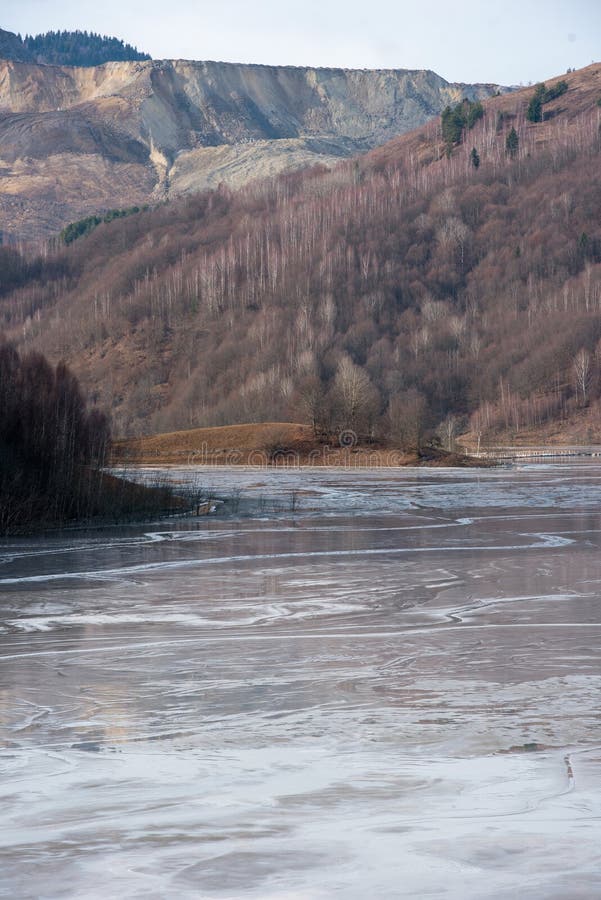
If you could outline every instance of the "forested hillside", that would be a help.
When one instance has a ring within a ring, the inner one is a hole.
[[[0,30],[0,58],[43,64],[89,67],[99,65],[111,61],[137,61],[150,59],[149,55],[141,52],[131,45],[117,38],[86,31],[50,31],[44,34],[20,36]]]
[[[568,87],[557,93],[547,83],[539,122],[527,117],[535,87],[484,102],[481,111],[468,103],[450,108],[442,118],[355,161],[255,184],[235,194],[223,189],[103,224],[66,247],[59,246],[43,260],[21,260],[14,251],[5,251],[6,283],[0,305],[0,325],[25,345],[68,358],[96,398],[113,409],[115,429],[120,434],[246,421],[304,420],[329,430],[351,428],[364,436],[387,435],[408,445],[434,429],[449,437],[460,425],[491,436],[498,429],[519,429],[581,413],[594,425],[601,388],[601,65],[561,77]]]

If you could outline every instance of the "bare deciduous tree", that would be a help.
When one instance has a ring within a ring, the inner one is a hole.
[[[455,449],[456,437],[459,424],[459,420],[453,414],[449,414],[440,425],[438,429],[438,433],[446,450],[453,453]]]
[[[574,359],[573,364],[573,372],[577,396],[581,398],[581,405],[586,407],[588,400],[588,392],[591,376],[591,354],[585,348],[581,348]]]
[[[334,408],[334,418],[337,426],[340,430],[349,429],[359,436],[372,436],[373,425],[378,412],[379,399],[377,391],[373,385],[369,376],[365,370],[353,363],[349,357],[345,356],[340,360],[335,377],[332,397]]]
[[[426,399],[421,393],[414,388],[410,389],[391,398],[389,405],[388,414],[391,435],[402,447],[409,449],[420,450],[422,446],[427,422],[428,410]]]
[[[304,417],[309,419],[312,426],[315,437],[317,437],[323,432],[328,430],[329,421],[328,406],[326,395],[322,381],[319,377],[312,375],[305,378],[302,382],[299,388],[299,401],[301,410]]]

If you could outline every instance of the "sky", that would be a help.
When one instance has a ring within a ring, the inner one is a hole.
[[[57,0],[1,0],[0,27],[15,32],[34,34],[52,30],[89,30],[117,36],[158,58],[179,58],[253,63],[361,68],[408,68],[431,69],[450,81],[530,84],[601,60],[601,0],[435,0],[243,0]]]

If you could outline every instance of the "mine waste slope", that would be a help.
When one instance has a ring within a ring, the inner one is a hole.
[[[225,183],[235,188],[253,179],[319,162],[329,164],[380,145],[392,137],[419,126],[462,97],[485,98],[496,92],[498,86],[452,84],[430,71],[391,70],[379,71],[285,67],[174,60],[109,62],[94,68],[35,64],[27,61],[27,52],[9,32],[0,32],[0,230],[9,238],[33,239],[48,236],[72,221],[119,206],[128,207],[166,199]]]
[[[65,357],[95,401],[112,412],[113,433],[124,436],[243,422],[308,422],[325,433],[353,432],[359,441],[389,439],[413,448],[431,435],[451,447],[459,430],[486,438],[578,420],[589,439],[597,439],[601,390],[601,183],[600,179],[601,65],[553,78],[536,95],[534,87],[449,109],[444,116],[357,159],[251,184],[235,192],[222,187],[96,226],[89,235],[30,259],[4,247],[0,327],[22,347],[39,347],[54,361]],[[159,67],[138,64],[139,75],[171,83],[176,73],[197,71],[197,64],[180,63]],[[111,69],[86,71],[92,86]],[[225,67],[237,80],[244,70]],[[248,68],[248,79],[266,70]]]

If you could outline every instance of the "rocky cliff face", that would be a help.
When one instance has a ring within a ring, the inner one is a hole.
[[[44,237],[76,218],[103,209],[162,199],[216,185],[222,181],[237,186],[250,179],[317,162],[327,163],[365,151],[418,126],[461,97],[486,98],[496,91],[498,86],[451,84],[431,71],[319,69],[179,61],[119,62],[92,68],[43,66],[13,61],[0,61],[0,231],[23,238]]]

